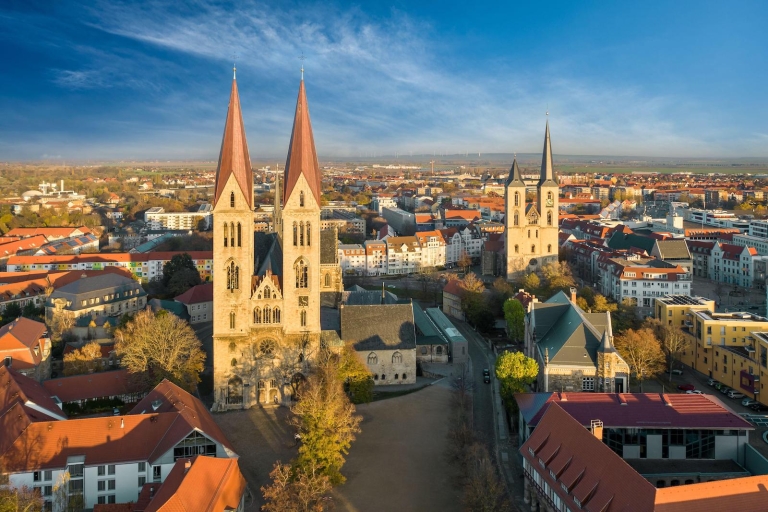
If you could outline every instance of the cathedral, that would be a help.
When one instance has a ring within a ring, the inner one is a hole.
[[[338,240],[335,230],[320,230],[322,183],[314,142],[302,72],[283,180],[276,179],[273,221],[274,231],[269,233],[254,232],[254,183],[236,81],[234,76],[216,175],[213,217],[213,280],[215,309],[213,327],[214,387],[214,410],[249,408],[255,405],[289,404],[297,386],[307,375],[308,365],[319,349],[321,341],[320,305],[335,306],[343,290],[337,251]]]
[[[523,180],[515,157],[505,187],[505,243],[506,277],[508,281],[518,280],[526,274],[540,270],[546,264],[558,261],[558,234],[559,188],[554,178],[552,153],[548,121],[547,120],[540,176],[536,188],[536,198],[534,202],[526,202],[526,185]]]

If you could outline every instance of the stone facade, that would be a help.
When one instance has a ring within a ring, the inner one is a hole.
[[[397,350],[372,350],[366,354],[363,352],[358,352],[358,354],[374,376],[374,384],[378,386],[404,384],[416,384],[416,349],[399,349]]]

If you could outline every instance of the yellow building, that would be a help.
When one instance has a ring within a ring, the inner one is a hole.
[[[693,297],[685,295],[669,295],[655,300],[655,317],[660,321],[668,326],[684,329],[688,322],[692,322],[691,315],[693,311],[715,311],[715,301],[713,300],[701,297]]]

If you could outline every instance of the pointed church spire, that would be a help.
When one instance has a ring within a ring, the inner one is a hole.
[[[283,187],[283,205],[285,205],[301,175],[306,179],[318,206],[320,205],[321,185],[321,176],[315,148],[303,77],[300,84],[293,127],[284,174]]]
[[[233,69],[233,78],[228,110],[218,164],[216,178],[214,204],[217,203],[223,191],[230,176],[234,175],[249,208],[253,208],[253,177],[242,116],[237,85]]]
[[[611,340],[612,334],[612,326],[611,321],[610,312],[606,312],[607,320],[606,328],[602,337],[600,346],[598,348],[598,352],[607,353],[615,352],[616,351]]]
[[[548,120],[547,118],[543,152],[539,184],[543,184],[547,182],[554,182],[553,166],[553,162],[551,144]]]
[[[506,184],[507,187],[512,186],[525,186],[525,183],[523,182],[516,158],[515,156]]]

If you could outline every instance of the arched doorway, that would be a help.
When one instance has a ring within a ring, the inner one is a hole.
[[[233,377],[229,379],[227,389],[227,404],[243,404],[243,382],[241,378],[237,376],[233,376]]]
[[[302,373],[295,373],[291,379],[291,400],[296,401],[299,399],[301,391],[307,379]]]

